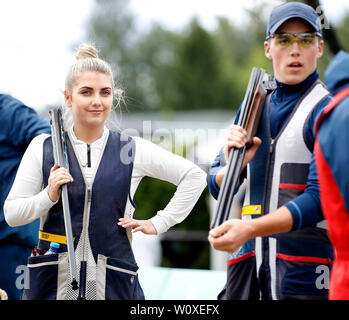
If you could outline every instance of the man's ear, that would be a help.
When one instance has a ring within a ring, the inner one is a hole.
[[[71,96],[66,89],[64,92],[65,103],[67,107],[71,107],[72,105]]]
[[[323,54],[323,50],[324,42],[323,40],[320,40],[318,44],[317,56],[318,60]]]
[[[264,44],[265,56],[270,60],[272,60],[271,50],[270,43],[269,41],[265,41]]]

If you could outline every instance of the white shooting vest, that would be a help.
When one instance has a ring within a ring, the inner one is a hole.
[[[312,154],[306,144],[304,131],[305,125],[310,114],[317,104],[330,94],[322,82],[318,80],[311,87],[302,97],[294,109],[287,123],[279,133],[276,138],[270,141],[269,165],[266,188],[267,195],[264,199],[265,203],[256,204],[251,202],[250,198],[254,188],[250,186],[250,169],[248,165],[247,169],[247,177],[242,219],[248,220],[274,211],[303,192],[306,186],[307,177]],[[273,237],[268,237],[268,261],[270,271],[271,293],[273,299],[278,299],[276,282],[276,270],[277,238]],[[257,237],[255,243],[255,250],[257,275],[262,264],[263,256],[266,256],[261,237]],[[326,228],[326,223],[324,220],[317,224],[317,228]],[[297,171],[302,180],[300,184],[292,182],[297,177]],[[293,190],[297,193],[292,196]],[[285,176],[282,172],[288,172]],[[295,168],[294,173],[291,168]]]
[[[281,175],[282,165],[289,164],[309,165],[311,160],[312,154],[305,143],[304,136],[304,130],[306,121],[311,112],[317,104],[329,94],[328,90],[325,87],[320,81],[316,81],[308,93],[304,95],[302,100],[297,105],[294,112],[286,126],[279,134],[274,143],[275,157],[272,177],[270,202],[269,203],[269,212],[275,211],[279,206],[280,193]],[[270,237],[269,240],[269,264],[271,272],[272,290],[273,299],[276,299],[275,287],[276,281],[276,238]],[[323,220],[317,224],[317,227],[326,229],[327,225],[325,220]]]

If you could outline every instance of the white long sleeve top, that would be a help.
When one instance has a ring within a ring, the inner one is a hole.
[[[154,211],[154,216],[150,219],[158,234],[165,232],[172,226],[184,220],[188,215],[197,201],[206,185],[206,173],[191,162],[139,137],[133,137],[136,147],[130,190],[132,199],[142,178],[147,176],[163,180],[177,185],[177,189],[167,206],[162,210]],[[10,226],[17,226],[26,224],[40,218],[42,227],[50,209],[55,203],[51,201],[48,195],[47,188],[43,189],[42,163],[43,159],[43,142],[49,135],[41,134],[32,140],[23,157],[16,176],[14,183],[6,200],[4,206],[5,219]],[[103,145],[109,134],[109,130],[105,128],[102,137],[90,145],[91,167],[87,167],[87,144],[77,139],[71,127],[69,134],[77,152],[77,158],[81,165],[86,182],[90,181],[102,151]],[[129,200],[125,209],[125,216],[132,216],[134,210]]]

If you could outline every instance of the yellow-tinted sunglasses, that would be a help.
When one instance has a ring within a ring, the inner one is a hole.
[[[321,34],[317,32],[313,33],[308,33],[304,32],[300,33],[294,33],[285,32],[281,33],[275,33],[271,35],[269,35],[266,39],[266,41],[270,39],[270,38],[274,38],[275,39],[275,43],[278,47],[288,49],[292,47],[295,41],[298,43],[299,47],[305,49],[311,47],[315,42],[316,37],[322,38]]]

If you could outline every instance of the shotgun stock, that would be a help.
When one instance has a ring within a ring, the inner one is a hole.
[[[220,225],[225,221],[228,220],[235,192],[239,179],[246,150],[248,148],[252,145],[252,139],[255,135],[260,121],[267,93],[275,88],[275,82],[271,75],[266,74],[264,70],[259,68],[253,68],[250,77],[248,85],[240,112],[238,121],[238,125],[244,128],[248,134],[248,142],[243,148],[231,148],[227,165],[227,170],[222,182],[217,202],[216,212],[213,220],[211,224],[211,229]]]

